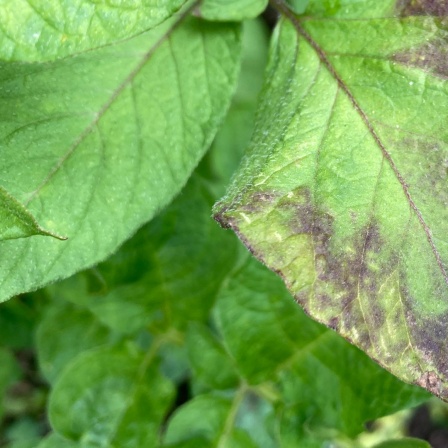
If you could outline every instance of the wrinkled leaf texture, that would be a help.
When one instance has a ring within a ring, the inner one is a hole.
[[[64,0],[4,0],[0,9],[0,60],[31,61],[51,60],[75,54],[126,39],[153,28],[165,20],[182,6],[187,0],[122,0],[118,1]]]
[[[216,207],[216,218],[225,226],[232,228],[255,255],[283,278],[298,303],[314,318],[339,332],[404,381],[422,386],[441,398],[448,399],[448,192],[447,188],[448,164],[448,64],[448,7],[445,1],[310,1],[304,16],[295,16],[282,0],[275,0],[271,2],[283,16],[274,36],[264,91],[260,102],[255,133],[239,172],[227,195]]]
[[[35,289],[100,261],[112,252],[141,225],[150,219],[178,193],[210,144],[227,110],[236,83],[240,56],[240,25],[230,23],[212,24],[189,15],[195,3],[190,3],[187,9],[150,31],[127,41],[50,63],[2,63],[0,79],[0,159],[2,187],[23,204],[44,228],[67,237],[67,241],[36,237],[26,239],[0,242],[0,301],[19,293]]]

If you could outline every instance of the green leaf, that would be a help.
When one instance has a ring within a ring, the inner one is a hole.
[[[35,235],[53,236],[53,237],[64,240],[65,239],[40,227],[34,218],[21,203],[14,199],[7,191],[0,187],[0,240],[12,239],[28,237]]]
[[[240,28],[233,24],[212,24],[190,17],[185,12],[151,31],[126,42],[47,64],[3,64],[0,77],[1,117],[0,133],[2,177],[3,186],[30,211],[45,228],[57,230],[68,237],[68,242],[39,238],[0,242],[0,265],[1,301],[21,292],[37,288],[59,278],[66,277],[103,259],[113,251],[140,226],[150,219],[178,193],[208,147],[227,109],[236,82],[240,51]]]
[[[49,413],[52,425],[56,431],[65,437],[81,442],[85,445],[95,442],[99,446],[123,446],[135,448],[155,446],[158,438],[159,427],[172,402],[174,393],[172,384],[159,373],[157,364],[153,361],[154,351],[144,354],[129,346],[118,348],[106,347],[92,350],[78,356],[58,379],[50,396]]]
[[[164,446],[184,446],[178,444],[192,438],[202,438],[208,441],[208,446],[244,448],[257,448],[257,446],[247,433],[233,426],[240,399],[237,395],[233,402],[228,398],[210,394],[208,395],[202,395],[192,400],[177,410],[170,422],[166,433]]]
[[[199,8],[199,12],[200,16],[206,19],[216,21],[238,21],[251,18],[254,18],[261,14],[267,6],[269,0],[203,0]]]
[[[0,11],[0,60],[24,60],[29,61],[54,59],[85,51],[130,37],[153,28],[166,19],[184,4],[185,0],[134,0],[112,1],[66,0],[8,0],[3,2]]]
[[[47,437],[42,441],[40,443],[36,448],[78,448],[81,446],[77,443],[62,437],[58,434],[54,433]]]
[[[56,379],[68,362],[84,351],[113,341],[113,336],[108,328],[101,324],[98,319],[89,312],[78,308],[64,302],[55,305],[47,311],[47,315],[41,320],[37,329],[36,346],[41,370],[48,381],[52,383]]]
[[[254,123],[258,96],[262,87],[264,70],[267,62],[268,44],[268,30],[265,23],[260,19],[243,21],[242,50],[242,65],[237,88],[228,113],[216,136],[212,146],[206,157],[207,167],[207,175],[212,175],[220,180],[218,184],[220,188],[219,194],[222,195],[238,165],[251,137]]]
[[[304,437],[304,428],[317,436],[326,428],[340,431],[352,437],[362,431],[365,422],[419,403],[427,398],[428,394],[419,388],[407,385],[379,367],[359,350],[349,344],[334,332],[311,320],[297,307],[279,279],[251,258],[228,281],[222,290],[216,306],[215,315],[226,346],[235,361],[238,370],[249,385],[278,404],[277,417],[281,425],[281,438],[299,440]]]
[[[448,146],[447,119],[446,21],[423,12],[446,13],[441,2],[419,2],[420,10],[395,7],[392,1],[336,2],[342,6],[330,14],[331,1],[309,3],[307,19],[296,18],[279,0],[274,4],[284,16],[275,33],[265,86],[260,104],[255,132],[246,157],[227,195],[216,207],[216,217],[224,226],[231,227],[256,256],[282,277],[299,304],[317,320],[336,330],[404,381],[422,386],[438,396],[448,399],[448,376],[446,340],[448,336],[448,246],[445,236],[448,232],[447,157]]]
[[[203,387],[211,389],[228,389],[237,387],[239,382],[239,377],[231,360],[220,342],[206,326],[198,323],[190,324],[186,337],[186,342],[190,361],[195,379]]]
[[[8,388],[15,382],[19,380],[21,372],[20,371],[20,367],[17,361],[13,355],[9,350],[4,348],[0,348],[0,413],[0,419],[3,415],[4,410],[5,394]]]
[[[294,13],[299,14],[303,14],[306,10],[307,7],[310,0],[286,0],[286,1],[288,5]]]
[[[374,448],[431,448],[428,442],[419,439],[409,438],[405,438],[403,439],[387,441],[373,447]]]
[[[112,257],[97,267],[94,272],[101,280],[103,290],[95,288],[89,293],[89,278],[84,274],[50,287],[51,294],[58,300],[65,298],[87,307],[99,320],[118,332],[131,334],[148,327],[155,335],[175,328],[179,331],[185,331],[189,321],[206,321],[222,282],[228,271],[234,264],[237,251],[235,239],[230,235],[224,234],[210,218],[210,210],[214,199],[209,192],[209,183],[194,174],[184,191],[167,209],[164,213],[145,226]],[[216,247],[226,248],[217,252]]]
[[[35,326],[41,317],[39,308],[43,305],[42,297],[38,294],[31,294],[29,295],[23,295],[12,300],[0,304],[0,343],[5,346],[12,349],[21,349],[33,347]]]

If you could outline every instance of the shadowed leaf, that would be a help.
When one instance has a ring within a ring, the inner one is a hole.
[[[268,3],[268,0],[203,0],[199,8],[199,12],[200,16],[206,19],[220,21],[241,20],[249,18],[254,18],[263,12]]]
[[[143,354],[130,345],[122,348],[105,347],[85,352],[76,358],[58,379],[52,391],[49,406],[49,413],[52,425],[57,432],[70,439],[86,444],[96,442],[103,446],[125,446],[136,448],[156,445],[159,427],[172,401],[174,392],[172,384],[159,373],[157,364],[151,356],[152,352]]]

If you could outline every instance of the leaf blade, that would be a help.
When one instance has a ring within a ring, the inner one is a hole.
[[[4,2],[0,14],[0,60],[42,61],[64,57],[89,50],[134,36],[157,26],[178,10],[187,0],[168,0],[144,2],[132,2],[128,1],[111,3],[80,0],[74,2],[60,1],[20,0],[15,2]]]
[[[55,234],[40,227],[36,220],[28,210],[5,190],[0,187],[0,240],[23,238],[36,235],[51,236],[57,239],[64,240],[67,238]]]
[[[446,174],[442,169],[447,147],[443,112],[436,106],[446,104],[445,81],[440,75],[442,69],[435,56],[445,36],[445,22],[433,17],[381,16],[390,9],[390,2],[377,2],[377,8],[366,9],[359,20],[347,9],[349,17],[299,20],[278,0],[274,3],[285,16],[276,36],[257,129],[240,174],[217,209],[217,218],[234,230],[259,259],[281,275],[298,302],[316,319],[335,329],[403,380],[421,385],[442,398],[447,394],[444,335],[448,298],[446,264],[445,221]],[[366,26],[376,31],[375,40],[365,33]],[[422,135],[433,139],[434,143],[426,144]],[[419,62],[416,55],[429,59],[424,64]],[[433,189],[435,198],[429,199],[427,192]],[[383,115],[389,118],[387,124],[380,121]],[[391,39],[395,30],[400,37]]]
[[[104,259],[126,238],[167,204],[182,187],[208,147],[226,111],[236,82],[239,60],[239,26],[232,24],[211,25],[189,17],[188,10],[149,33],[124,43],[49,64],[5,65],[2,79],[4,107],[0,113],[4,119],[0,139],[5,144],[2,159],[4,185],[44,224],[57,227],[70,238],[65,245],[21,242],[3,247],[9,258],[1,261],[2,299],[64,277]],[[7,109],[13,102],[18,115],[8,116]],[[32,144],[33,151],[26,150]]]

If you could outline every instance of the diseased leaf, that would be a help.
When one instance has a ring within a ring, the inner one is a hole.
[[[96,349],[78,356],[58,379],[50,396],[49,413],[52,425],[58,433],[75,441],[82,441],[84,446],[94,442],[100,446],[122,446],[137,448],[157,445],[159,427],[172,402],[174,392],[172,384],[160,374],[151,352],[141,353],[131,346],[114,348],[108,347]]]
[[[199,7],[199,12],[200,16],[206,19],[216,21],[237,21],[256,17],[263,12],[263,11],[267,6],[269,0],[203,0]]]
[[[4,187],[15,197],[22,202],[45,228],[54,229],[69,238],[64,242],[40,238],[0,242],[0,263],[1,301],[21,292],[37,288],[62,277],[66,277],[103,259],[113,251],[140,226],[150,219],[178,193],[210,144],[227,109],[237,78],[240,50],[240,26],[233,24],[212,24],[190,17],[184,12],[149,32],[126,42],[48,64],[3,64],[0,73],[0,142],[2,149],[0,156],[1,176]]]
[[[0,187],[0,240],[12,239],[28,237],[35,235],[53,236],[53,237],[64,240],[65,238],[56,235],[40,227],[32,215],[27,211],[25,207],[11,196],[7,191]]]
[[[117,1],[95,0],[4,0],[0,9],[0,60],[40,61],[54,59],[89,50],[133,36],[153,28],[166,19],[183,5],[186,0],[125,0]]]
[[[442,1],[395,2],[387,1],[338,2],[322,1],[310,1],[305,19],[298,18],[279,0],[274,3],[284,17],[276,30],[254,136],[238,175],[226,196],[215,208],[216,218],[225,226],[232,227],[256,256],[282,277],[297,301],[311,316],[337,331],[403,380],[424,387],[439,397],[448,399],[448,353],[446,344],[448,327],[448,206],[447,174],[448,158],[448,87],[444,53],[447,46],[448,23]]]

